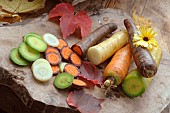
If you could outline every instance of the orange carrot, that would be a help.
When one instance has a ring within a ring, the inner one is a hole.
[[[77,54],[73,52],[72,54],[71,52],[70,59],[71,63],[76,66],[78,67],[81,66],[81,62],[82,62],[80,58]]]
[[[62,58],[61,58],[60,54],[54,53],[50,53],[46,54],[46,60],[52,65],[56,65],[60,63]]]
[[[51,66],[53,73],[54,74],[58,74],[59,72],[59,67],[56,65],[51,65]]]
[[[112,85],[114,84],[115,85],[119,85],[128,73],[128,69],[129,69],[132,57],[131,52],[130,46],[129,44],[127,45],[116,52],[114,56],[112,58],[110,62],[106,67],[104,71],[104,76],[103,76],[105,80],[104,84],[107,86],[107,83],[108,85],[110,81],[110,83],[113,82]],[[110,80],[111,78],[111,82]],[[113,80],[115,81],[112,81]]]
[[[55,47],[48,46],[48,47],[45,52],[45,54],[52,52],[57,53],[59,53],[58,49],[54,48]]]
[[[60,38],[61,39],[58,39],[59,43],[60,44],[56,47],[60,50],[64,47],[68,46],[68,44],[65,40]]]
[[[84,38],[72,46],[71,49],[77,54],[81,57],[86,57],[86,55],[88,48],[89,48],[94,45],[98,43],[103,38],[108,34],[116,30],[117,28],[116,24],[112,23],[108,23],[110,24],[106,24],[100,27],[95,30],[88,36]]]
[[[80,87],[84,87],[88,85],[83,81],[78,79],[74,79],[73,81],[73,85]]]
[[[79,69],[75,66],[71,64],[66,64],[64,68],[64,71],[68,73],[73,75],[75,77],[79,75],[80,73]]]
[[[63,59],[64,58],[65,60],[69,60],[69,57],[73,51],[69,48],[71,47],[66,46],[68,47],[63,47],[60,52]]]

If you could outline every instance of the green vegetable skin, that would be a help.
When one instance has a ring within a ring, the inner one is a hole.
[[[133,70],[125,77],[125,78],[122,83],[122,88],[125,94],[130,97],[136,97],[142,95],[145,91],[146,89],[149,85],[153,78],[154,77],[150,78],[146,78],[140,75],[140,74],[137,69]],[[150,52],[150,53],[155,61],[157,65],[157,67],[158,67],[162,58],[162,51],[160,47],[158,47],[160,46],[156,47],[151,51]]]
[[[25,39],[22,41],[26,42],[27,37],[32,36],[36,37],[40,39],[42,39],[41,36],[35,33],[30,33],[26,34],[23,38]]]
[[[19,53],[18,52],[18,48],[13,48],[10,53],[10,59],[16,64],[22,66],[26,66],[30,63],[28,61],[21,57]]]

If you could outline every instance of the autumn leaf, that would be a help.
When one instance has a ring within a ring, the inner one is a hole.
[[[66,102],[67,100],[68,105],[72,106],[76,108],[82,113],[98,113],[100,111],[101,107],[100,103],[101,104],[104,100],[105,99],[97,99],[97,98],[92,96],[92,95],[87,94],[82,90],[75,90],[74,92],[70,92],[68,96]]]
[[[3,9],[2,11],[0,7],[0,22],[6,22],[10,24],[11,23],[20,22],[21,21],[21,17],[17,14],[12,14],[5,12],[3,12]]]
[[[88,80],[93,82],[95,84],[102,84],[103,82],[102,74],[100,70],[98,70],[96,66],[89,62],[87,62],[83,61],[81,66],[80,67],[81,75],[79,76],[82,76]]]
[[[71,4],[65,3],[61,3],[57,5],[56,6],[56,7],[51,10],[49,14],[49,19],[52,19],[57,17],[61,17],[60,20],[60,27],[62,34],[62,35],[64,39],[75,32],[75,30],[79,28],[81,32],[81,36],[84,37],[86,37],[90,32],[92,24],[92,22],[90,18],[85,11],[81,11],[74,15],[74,8]]]
[[[144,16],[140,16],[136,14],[136,10],[133,11],[132,19],[133,19],[136,26],[140,26],[151,27],[152,25],[152,21],[143,17]]]
[[[45,1],[47,0],[33,0],[29,2],[28,0],[0,0],[0,5],[2,8],[2,9],[11,13],[24,13],[31,12],[37,10],[38,10],[45,7]]]

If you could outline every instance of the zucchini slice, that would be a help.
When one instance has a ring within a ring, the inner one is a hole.
[[[22,58],[18,52],[18,48],[13,48],[10,53],[10,58],[12,61],[13,62],[18,65],[22,66],[26,66],[30,63],[28,61]]]
[[[47,44],[42,40],[38,38],[31,35],[29,36],[27,36],[26,43],[32,48],[39,52],[44,52],[47,48]]]
[[[28,36],[32,36],[36,37],[40,39],[42,39],[42,38],[39,34],[35,33],[30,33],[26,34],[23,38],[25,39],[23,40],[25,43]]]
[[[31,62],[36,60],[36,59],[40,58],[40,53],[37,51],[33,49],[24,42],[22,42],[19,46],[18,50],[19,48],[19,54],[25,59]]]
[[[63,89],[67,88],[72,85],[74,78],[74,76],[68,73],[61,73],[57,75],[54,81],[54,86],[58,88],[59,89]]]
[[[122,87],[123,91],[127,96],[131,97],[135,97],[140,96],[144,93],[146,89],[146,85],[147,85],[145,80],[144,80],[140,74],[137,70],[134,70],[130,72],[125,78],[122,83]]]

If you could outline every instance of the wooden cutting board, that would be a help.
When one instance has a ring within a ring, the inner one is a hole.
[[[66,112],[73,113],[79,112],[67,106],[66,99],[68,94],[68,90],[57,90],[53,85],[54,76],[50,81],[46,83],[40,83],[34,79],[30,67],[32,65],[25,67],[20,67],[12,64],[9,58],[9,54],[11,49],[18,46],[22,41],[22,36],[30,32],[35,32],[41,35],[48,32],[53,34],[57,36],[57,37],[61,37],[59,26],[51,22],[47,21],[47,16],[44,15],[29,21],[24,22],[18,25],[9,26],[0,28],[0,53],[1,51],[0,60],[0,93],[0,108],[10,113],[68,113]],[[141,113],[160,113],[170,102],[170,88],[167,87],[170,86],[170,73],[169,69],[170,63],[170,54],[164,51],[163,52],[163,57],[157,73],[147,90],[142,96],[132,99],[125,97],[118,98],[115,100],[105,99],[105,101],[101,104],[102,106],[100,113],[113,113],[117,112],[122,113],[130,113],[134,112]],[[92,31],[98,27],[104,24],[112,22],[117,23],[118,27],[117,31],[124,29],[123,20],[126,18],[131,18],[128,14],[120,10],[112,9],[104,9],[100,11],[98,15],[91,16],[93,22]],[[99,98],[104,98],[103,94],[99,88],[95,87],[95,90],[85,90],[88,92]],[[68,40],[70,46],[80,39],[74,36],[70,36],[67,40]],[[134,66],[130,68],[135,68]]]

